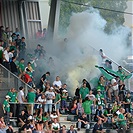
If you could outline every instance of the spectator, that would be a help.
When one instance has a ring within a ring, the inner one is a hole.
[[[78,132],[74,129],[74,125],[71,125],[69,131],[68,129],[67,133],[76,133]]]
[[[5,99],[3,103],[3,109],[5,117],[5,121],[6,125],[8,125],[10,121],[9,119],[10,115],[10,106],[9,102],[10,96],[6,95],[5,98]]]
[[[55,93],[53,91],[53,87],[52,88],[51,86],[49,90],[45,92],[46,99],[45,112],[48,112],[49,109],[49,113],[50,115],[52,111],[52,107],[53,101],[55,98]]]
[[[16,88],[11,88],[9,92],[6,94],[10,97],[9,102],[14,102],[12,103],[10,103],[10,117],[14,116],[15,118],[16,114],[16,104],[15,103],[17,103],[17,93],[15,89]]]
[[[84,102],[83,102],[82,106],[84,110],[84,112],[87,116],[88,120],[91,121],[91,115],[92,111],[91,113],[91,108],[92,102],[87,98],[89,97],[86,97]]]
[[[41,92],[42,91],[45,89],[47,81],[48,81],[48,77],[50,76],[50,72],[47,72],[41,77],[40,82],[39,84],[41,88]]]
[[[67,126],[63,125],[60,131],[60,133],[67,133],[66,127]]]
[[[18,113],[19,111],[18,115],[21,111],[22,110],[24,109],[24,105],[23,104],[26,100],[24,96],[24,89],[21,85],[21,87],[19,87],[19,91],[17,95],[18,102],[21,104],[18,104]]]
[[[86,86],[86,83],[83,83],[83,85],[80,89],[79,94],[80,92],[80,99],[81,97],[83,101],[88,93],[89,95],[89,90]]]
[[[116,101],[120,102],[119,101],[118,92],[119,91],[118,88],[118,83],[114,77],[111,81],[111,84],[114,95],[116,99]]]
[[[119,88],[119,100],[120,102],[124,101],[125,97],[125,92],[126,90],[124,82],[121,80],[120,80],[118,88]]]
[[[61,98],[60,95],[59,90],[55,90],[55,98],[54,102],[56,107],[56,110],[59,117],[60,113],[60,111],[59,113],[60,107]]]
[[[112,119],[112,123],[113,129],[118,129],[119,125],[118,124],[118,117],[117,113],[114,113]]]
[[[98,105],[102,105],[103,107],[106,102],[104,97],[101,93],[101,90],[99,89],[97,90],[96,99],[96,104]]]
[[[40,44],[38,44],[36,49],[34,50],[35,56],[35,57],[40,59],[41,55],[42,53],[43,55],[43,51]]]
[[[78,98],[80,98],[80,93],[79,95],[80,89],[78,86],[75,91],[75,96]]]
[[[16,57],[12,57],[12,61],[10,63],[10,68],[12,73],[18,76],[18,69],[16,63],[15,65]]]
[[[107,58],[105,54],[101,48],[99,51],[100,56],[101,54],[102,61],[103,61]]]
[[[61,88],[59,89],[60,91],[61,96],[62,95],[62,91],[65,90],[67,91],[67,84],[63,84]]]
[[[81,82],[86,83],[86,86],[89,90],[90,92],[91,88],[91,87],[89,83],[86,79],[82,79],[84,80]]]
[[[80,98],[78,103],[77,104],[78,116],[81,116],[83,114],[84,110],[82,104],[83,106],[82,99]]]
[[[66,103],[68,95],[68,93],[65,89],[61,92],[63,92],[61,98],[61,103],[62,113],[65,113],[65,109],[67,109],[67,103]]]
[[[125,110],[124,108],[121,108],[119,109],[120,113],[118,116],[118,118],[119,128],[125,130],[127,129],[126,117],[124,116]]]
[[[14,53],[15,51],[16,50],[13,49],[9,50],[9,62],[13,61],[12,60],[12,57],[14,57]]]
[[[26,124],[26,123],[28,119],[28,117],[24,110],[21,110],[21,113],[18,117],[18,126],[22,126],[21,127]]]
[[[0,118],[0,133],[6,133],[7,127],[4,121],[4,117],[2,115]]]
[[[10,48],[8,47],[6,47],[3,54],[3,64],[8,70],[9,68],[9,53],[8,53]]]
[[[4,53],[3,42],[4,44],[3,40],[0,40],[0,64],[4,63],[3,62],[3,51]]]
[[[60,77],[58,76],[56,76],[56,79],[53,83],[53,87],[56,89],[60,89],[62,86],[62,82],[61,84]]]
[[[81,117],[78,118],[78,130],[79,132],[81,128],[84,128],[89,129],[90,127],[89,122],[85,113],[83,113]]]
[[[43,94],[39,96],[37,100],[37,103],[41,103],[37,105],[37,109],[39,109],[41,113],[43,109],[44,108],[46,103],[46,99],[45,94]],[[38,113],[38,110],[37,111]],[[45,110],[45,112],[46,112],[46,111]]]
[[[19,78],[21,78],[25,69],[24,60],[23,58],[22,58],[19,63],[18,66],[18,68]]]
[[[71,109],[71,113],[74,115],[78,115],[77,104],[77,99],[74,99],[72,102]]]
[[[55,118],[53,123],[52,124],[52,132],[55,133],[59,133],[60,127],[59,123],[58,123],[56,118]]]
[[[33,111],[33,109],[35,101],[36,96],[35,92],[33,88],[31,88],[28,93],[27,96],[27,102],[30,103],[32,103],[28,105],[28,113],[31,114],[33,113],[30,111]]]
[[[93,132],[91,133],[107,133],[103,130],[102,125],[102,121],[101,120],[97,120],[99,121],[94,125]]]
[[[132,112],[130,110],[131,103],[131,99],[130,92],[128,92],[124,100],[124,102],[123,102],[126,113],[130,112],[128,113]]]
[[[19,46],[19,58],[22,59],[20,58],[25,58],[26,47],[25,38],[26,37],[22,37],[21,40],[21,42]]]
[[[32,79],[28,73],[29,72],[31,71],[27,68],[27,70],[26,68],[27,74],[24,70],[23,73],[22,79],[24,80],[25,84],[26,82],[29,86],[33,87],[33,83]]]
[[[102,110],[102,106],[100,105],[99,105],[97,110],[96,111],[94,119],[96,122],[100,120],[104,122],[108,121],[107,120],[107,119],[103,114]]]

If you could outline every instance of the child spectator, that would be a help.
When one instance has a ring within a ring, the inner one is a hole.
[[[80,98],[78,103],[77,104],[78,116],[81,116],[83,114],[84,110],[82,106],[83,102],[82,104],[82,99]]]
[[[68,96],[68,94],[66,90],[63,90],[62,92],[61,101],[62,113],[65,113],[65,109],[67,109],[67,105],[66,101]]]

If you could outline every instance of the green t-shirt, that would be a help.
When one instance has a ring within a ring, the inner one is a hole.
[[[25,69],[25,68],[24,64],[20,62],[19,65],[19,70],[20,68],[19,73],[21,69],[22,73]]]
[[[125,118],[123,114],[119,114],[118,118],[120,119],[119,124],[120,125],[126,125],[126,120],[123,118]]]
[[[85,113],[87,114],[91,114],[91,101],[87,100],[86,101],[82,103],[82,107],[83,107]]]
[[[17,93],[15,91],[14,93],[10,91],[6,94],[10,96],[10,102],[16,102],[17,97]]]
[[[28,102],[30,103],[34,103],[35,102],[35,98],[36,96],[35,92],[29,92],[27,95]]]
[[[85,99],[86,95],[89,94],[89,90],[86,86],[86,88],[81,87],[79,91],[79,94],[81,94],[81,98],[84,99]]]
[[[10,105],[8,101],[6,100],[4,100],[3,105],[6,112],[10,112]]]
[[[3,52],[4,51],[0,50],[0,58],[3,58]]]
[[[48,119],[47,117],[42,117],[42,121],[44,122],[49,120]]]
[[[60,94],[56,94],[55,99],[54,103],[55,102],[56,102],[60,100],[61,100]]]
[[[68,96],[66,94],[66,93],[63,93],[62,96]],[[62,97],[62,100],[67,100],[67,97],[64,98]]]

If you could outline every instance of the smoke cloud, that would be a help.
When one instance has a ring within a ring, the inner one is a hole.
[[[67,84],[68,86],[69,92],[73,95],[78,85],[79,87],[81,83],[83,78],[85,78],[89,81],[93,78],[97,76],[98,76],[99,72],[95,67],[95,65],[98,65],[100,56],[97,50],[99,50],[101,47],[107,55],[113,60],[117,62],[121,62],[119,61],[129,52],[127,46],[127,38],[130,32],[128,28],[123,26],[117,27],[114,28],[113,32],[109,35],[104,32],[104,28],[105,28],[107,22],[100,15],[98,10],[91,8],[91,9],[84,12],[78,13],[73,13],[70,20],[70,24],[67,30],[67,35],[63,38],[67,38],[67,42],[61,37],[57,38],[52,46],[52,48],[51,49],[49,44],[49,46],[47,46],[48,53],[53,57],[55,66],[53,71],[53,75],[52,76],[54,77],[58,75],[61,77],[62,82]],[[49,70],[51,69],[49,66]]]

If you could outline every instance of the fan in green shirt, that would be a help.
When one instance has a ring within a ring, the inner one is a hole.
[[[3,103],[3,109],[4,113],[9,113],[10,111],[10,110],[9,98],[10,98],[7,94]]]
[[[101,94],[101,90],[99,89],[97,90],[96,101],[97,105],[104,105],[105,100],[103,95]]]
[[[28,93],[27,95],[27,99],[28,103],[34,103],[35,101],[36,95],[33,88],[31,88]]]
[[[82,104],[83,110],[84,108],[84,113],[88,115],[89,114],[91,114],[91,108],[92,102],[86,98],[86,99]]]
[[[15,88],[11,88],[9,92],[8,91],[7,95],[10,96],[10,100],[8,101],[12,102],[16,102],[17,100],[17,92],[16,92]]]
[[[25,69],[24,60],[25,59],[21,59],[18,65],[19,73],[20,74],[22,74]]]
[[[89,89],[86,87],[86,83],[83,83],[83,87],[81,87],[79,91],[80,97],[80,98],[85,99],[86,95],[89,94]]]

